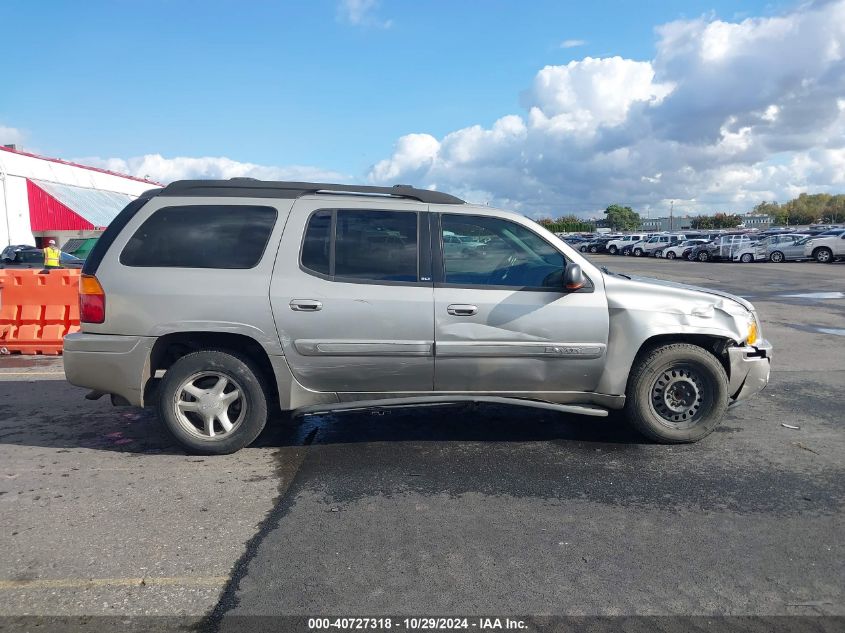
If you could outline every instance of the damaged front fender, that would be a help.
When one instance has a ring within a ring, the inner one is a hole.
[[[702,336],[712,340],[714,349],[745,348],[752,326],[759,329],[753,306],[745,300],[722,292],[645,278],[630,278],[606,274],[605,284],[609,313],[609,336],[607,361],[597,391],[610,394],[624,394],[631,367],[638,353],[648,341],[657,337],[676,337],[681,340],[701,340]],[[723,357],[731,384],[731,396],[736,395],[743,383],[742,369],[731,354]]]

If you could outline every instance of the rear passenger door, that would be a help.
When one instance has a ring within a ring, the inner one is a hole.
[[[287,361],[296,379],[304,386],[317,391],[370,393],[431,391],[433,382],[434,321],[427,205],[392,200],[389,207],[371,202],[350,202],[322,197],[299,199],[294,205],[282,238],[270,290],[272,308]]]

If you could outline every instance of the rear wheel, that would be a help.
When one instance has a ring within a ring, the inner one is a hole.
[[[746,254],[741,255],[740,260],[743,263],[752,263],[754,259],[753,255],[749,253],[744,253]]]
[[[608,248],[608,252],[612,255],[616,255],[618,250],[617,246],[615,245],[613,245]]]
[[[233,352],[206,350],[189,354],[176,361],[166,372],[159,386],[158,416],[178,442],[189,452],[201,454],[229,454],[251,444],[264,428],[267,420],[267,397],[262,375],[249,359]]]
[[[635,257],[639,257],[642,256],[643,252],[644,251],[640,248],[636,248],[634,249],[633,250],[633,254]]]
[[[594,254],[598,252],[598,248],[596,246],[592,246],[589,248],[589,252]]]
[[[826,247],[820,247],[813,252],[813,256],[817,262],[822,263],[831,263],[833,260],[833,254],[831,249]]]
[[[779,263],[784,261],[784,256],[782,252],[778,251],[775,251],[770,254],[770,261],[774,263]]]
[[[708,262],[710,258],[709,254],[705,251],[703,251],[699,253],[697,257],[698,261],[703,262]]]
[[[583,245],[579,247],[580,252],[585,253],[587,252],[587,246],[585,245]]]
[[[654,252],[654,257],[659,258],[663,258],[664,254],[663,255],[663,250],[658,250]]]
[[[666,254],[666,258],[672,260],[676,258],[676,255],[674,251],[668,251]]]
[[[628,420],[639,432],[653,440],[664,443],[676,443],[695,442],[710,434],[724,417],[728,403],[728,378],[724,368],[716,357],[700,347],[686,343],[665,345],[653,348],[639,356],[632,369],[629,377],[625,409]]]

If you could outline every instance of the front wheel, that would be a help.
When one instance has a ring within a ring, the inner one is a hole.
[[[587,252],[587,246],[585,245],[583,245],[579,248],[580,252],[585,253]]]
[[[784,254],[779,251],[775,251],[771,253],[770,257],[770,261],[774,263],[780,263],[784,261]]]
[[[158,410],[160,419],[175,438],[188,452],[200,454],[226,454],[233,453],[252,443],[264,428],[267,420],[267,398],[262,374],[249,359],[234,352],[215,350],[205,350],[184,355],[167,370],[159,386]]]
[[[706,252],[702,252],[698,254],[697,258],[699,262],[708,262],[710,258],[709,254]]]
[[[833,260],[833,255],[832,250],[826,247],[822,247],[815,250],[813,254],[816,261],[820,263],[831,263]]]
[[[635,257],[639,257],[642,256],[643,253],[642,249],[638,248],[637,248],[633,250],[633,254]]]
[[[598,252],[598,248],[596,246],[592,246],[589,248],[589,252],[594,254]]]
[[[616,255],[618,250],[617,246],[613,245],[608,248],[608,252],[612,255]]]
[[[752,263],[754,259],[753,255],[749,253],[745,253],[740,257],[740,261],[743,263]]]
[[[641,354],[632,368],[628,382],[625,410],[629,422],[646,437],[661,443],[684,443],[697,441],[710,434],[723,419],[728,403],[728,378],[723,366],[713,354],[698,346],[678,343],[655,347]]]
[[[666,258],[672,260],[676,258],[676,255],[674,251],[668,251],[666,254]]]

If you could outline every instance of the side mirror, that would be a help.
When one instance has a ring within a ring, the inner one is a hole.
[[[563,284],[566,290],[571,291],[578,290],[586,285],[586,279],[580,266],[580,265],[573,263],[568,263],[565,268],[563,278]]]

